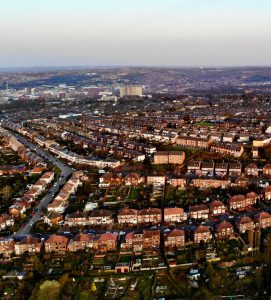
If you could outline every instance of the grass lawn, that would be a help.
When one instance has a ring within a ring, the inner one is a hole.
[[[138,189],[131,188],[131,189],[128,199],[131,200],[137,199],[137,198],[139,194],[140,190]]]

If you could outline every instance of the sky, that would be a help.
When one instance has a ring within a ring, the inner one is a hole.
[[[67,66],[183,66],[271,66],[271,0],[0,0],[0,67]]]

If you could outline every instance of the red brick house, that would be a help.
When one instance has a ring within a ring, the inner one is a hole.
[[[161,209],[157,208],[147,208],[149,209],[145,209],[139,210],[138,215],[138,224],[143,224],[147,223],[156,224],[160,224],[162,221],[162,213]]]
[[[15,225],[14,224],[14,218],[11,216],[6,214],[2,214],[1,216],[0,214],[0,230],[5,230],[7,227]]]
[[[225,188],[231,186],[231,180],[226,178],[219,178],[221,179],[215,178],[211,178],[207,177],[209,178],[196,178],[192,180],[192,185],[201,189],[212,188]]]
[[[121,224],[136,225],[138,221],[138,210],[126,208],[119,211],[117,219],[118,219],[118,223]]]
[[[121,248],[128,250],[129,249],[133,250],[135,252],[151,249],[155,247],[159,247],[160,245],[160,231],[158,230],[145,230],[141,233],[133,232],[128,233],[125,237],[125,241],[121,246]]]
[[[201,225],[197,227],[197,228],[194,232],[194,242],[196,243],[200,243],[202,241],[207,242],[211,240],[211,233],[208,227],[203,225]]]
[[[234,232],[234,229],[232,224],[231,223],[224,220],[225,221],[223,221],[215,226],[215,229],[217,238],[222,239],[226,239],[230,237]]]
[[[271,177],[271,164],[267,163],[269,164],[266,164],[263,168],[263,175],[267,177]]]
[[[209,214],[209,210],[208,206],[204,204],[201,204],[199,205],[190,206],[189,208],[189,212],[190,218],[195,219],[208,219]]]
[[[231,162],[233,163],[229,163],[229,175],[232,176],[240,176],[242,173],[242,167],[241,163],[236,162],[238,163]]]
[[[241,217],[241,218],[237,220],[236,225],[239,230],[240,233],[245,233],[246,231],[253,230],[254,228],[254,224],[253,220],[249,217],[248,216],[245,216]]]
[[[13,239],[9,237],[0,237],[0,254],[3,254],[4,257],[9,257],[14,251],[14,249],[15,243]]]
[[[86,212],[74,212],[76,213],[69,214],[65,216],[65,225],[67,225],[71,227],[74,226],[85,226],[89,224],[88,215],[88,213]]]
[[[173,178],[168,181],[170,185],[171,184],[174,187],[178,187],[184,189],[186,188],[187,184],[187,179],[185,178]]]
[[[232,210],[245,209],[246,207],[246,200],[244,195],[234,195],[236,196],[232,196],[228,201],[229,209]]]
[[[246,206],[248,206],[256,204],[257,200],[258,200],[259,196],[257,193],[253,192],[250,192],[246,194]]]
[[[65,252],[67,251],[67,247],[69,240],[69,239],[63,236],[57,235],[51,235],[45,242],[45,251],[46,253],[55,252]]]
[[[225,214],[226,210],[226,206],[220,201],[218,200],[214,200],[216,201],[212,201],[209,206],[210,212],[211,215],[216,216],[220,215]]]
[[[63,220],[63,215],[57,212],[53,211],[49,211],[45,213],[44,218],[44,223],[45,223],[51,226],[54,225],[60,224]]]
[[[15,243],[15,253],[16,255],[20,255],[26,252],[31,253],[40,253],[42,249],[44,243],[38,238],[30,236],[28,236],[23,239],[22,240]]]
[[[270,201],[271,199],[271,186],[267,186],[264,191],[264,194],[265,200]]]
[[[103,209],[99,210],[96,210],[91,213],[89,217],[89,224],[92,225],[99,225],[112,224],[114,223],[113,214],[111,211]]]
[[[262,212],[260,213],[256,215],[255,214],[254,220],[257,227],[262,228],[266,228],[271,227],[271,215],[267,212]]]
[[[235,183],[238,187],[242,187],[244,188],[248,187],[249,183],[248,177],[247,179],[245,176],[241,175],[237,177],[235,181]]]
[[[146,180],[145,177],[140,175],[141,174],[135,173],[131,173],[127,175],[124,179],[125,185],[130,186],[138,186],[140,184],[145,184]]]
[[[96,236],[93,242],[93,249],[97,251],[106,252],[112,250],[117,250],[118,233],[105,233],[97,236]]]
[[[246,176],[251,177],[258,177],[259,173],[258,175],[258,168],[257,164],[253,163],[248,164],[244,169],[244,172]]]
[[[164,247],[168,249],[174,249],[179,248],[185,245],[185,234],[184,230],[174,228],[170,233],[166,234],[164,234]]]
[[[122,182],[122,175],[120,174],[113,173],[109,172],[102,175],[99,180],[100,182],[100,186],[111,186],[109,185],[115,186],[120,185]]]
[[[175,208],[165,208],[164,211],[164,221],[168,223],[172,223],[181,222],[185,221],[187,219],[187,215],[184,212],[183,208],[173,207]]]
[[[75,252],[80,250],[84,250],[89,248],[93,248],[94,235],[88,234],[79,234],[69,241],[68,246],[68,250],[72,252]]]

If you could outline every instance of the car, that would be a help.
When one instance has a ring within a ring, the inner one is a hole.
[[[33,226],[34,222],[32,220],[30,223],[30,226]]]

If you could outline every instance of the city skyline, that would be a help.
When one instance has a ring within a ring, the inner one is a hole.
[[[133,3],[121,0],[111,1],[65,1],[61,0],[56,3],[52,1],[35,1],[27,0],[22,3],[16,0],[2,5],[0,15],[1,37],[0,67],[69,66],[178,66],[182,67],[215,66],[271,66],[271,60],[269,54],[271,47],[271,20],[269,16],[271,11],[271,5],[269,1],[263,0],[260,4],[255,1],[219,1],[208,0],[178,1],[174,0],[164,1],[137,1]]]

